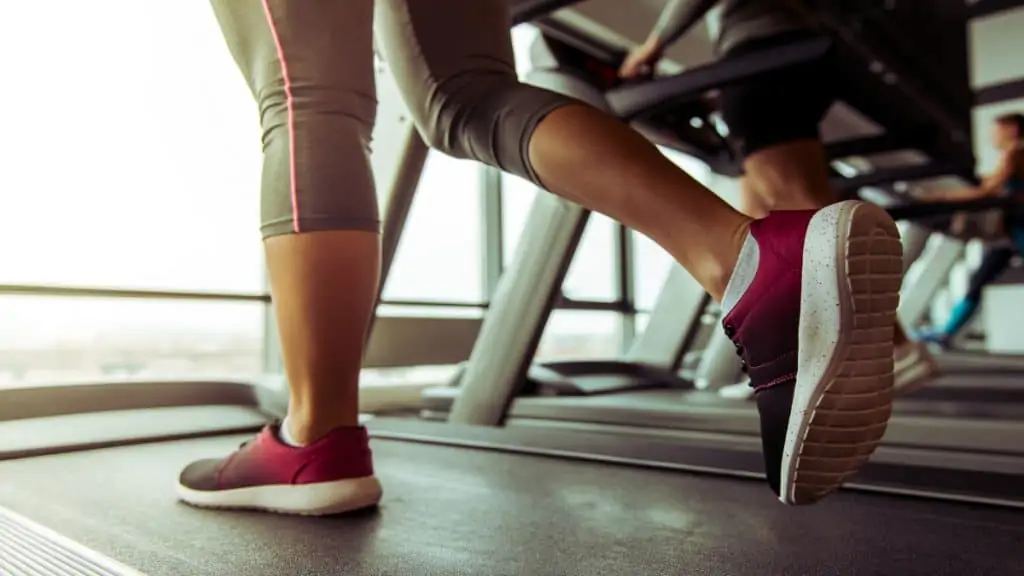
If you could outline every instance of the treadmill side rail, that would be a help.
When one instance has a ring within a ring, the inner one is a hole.
[[[839,177],[833,179],[833,185],[841,192],[852,192],[864,187],[889,184],[899,181],[916,181],[945,176],[958,176],[967,181],[964,175],[972,172],[972,168],[956,164],[936,163],[925,164],[887,168],[875,170],[848,178]]]
[[[694,327],[711,299],[704,289],[687,271],[677,264],[673,264],[651,312],[647,326],[633,342],[625,356],[626,361],[657,366],[669,369],[678,368]]]
[[[959,212],[967,212],[971,213],[1003,208],[1009,204],[1006,198],[995,197],[956,202],[913,203],[887,208],[887,212],[895,220],[908,220],[913,221],[939,217],[947,217]]]
[[[906,221],[902,221],[897,223],[903,245],[904,259],[904,273],[908,272],[913,264],[923,253],[929,239],[931,232],[925,228],[912,222]]]
[[[783,69],[819,60],[825,56],[834,43],[829,38],[814,38],[724,61],[701,66],[680,74],[647,82],[617,87],[607,92],[606,97],[612,110],[622,118],[628,120],[656,113],[661,110],[675,106],[682,102],[695,100],[707,92],[732,84],[739,83]]]

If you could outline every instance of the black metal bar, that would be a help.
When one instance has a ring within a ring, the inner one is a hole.
[[[966,167],[952,164],[931,163],[918,165],[882,169],[848,178],[837,178],[833,180],[833,184],[838,190],[846,192],[868,186],[882,185],[900,181],[913,181],[945,176],[956,176],[965,179],[965,174],[969,174],[970,170]]]
[[[544,36],[576,49],[590,56],[617,66],[625,57],[627,53],[624,49],[610,45],[582,33],[560,21],[550,18],[541,18],[532,23],[541,31]]]
[[[557,10],[570,6],[579,2],[581,0],[520,0],[512,5],[513,18],[513,25],[524,23],[546,15]]]
[[[481,166],[481,192],[483,249],[482,256],[483,286],[484,300],[489,301],[491,296],[497,288],[504,266],[504,258],[502,184],[501,172],[497,169],[487,166]]]
[[[859,199],[872,202],[884,208],[901,206],[908,202],[909,197],[907,194],[898,192],[891,186],[874,186],[871,187],[848,191],[844,195],[844,199]],[[871,191],[867,194],[862,193],[866,190]]]
[[[572,310],[617,312],[627,314],[632,314],[637,312],[630,303],[586,300],[575,300],[563,296],[555,301],[555,308]],[[434,301],[393,300],[383,300],[381,304],[390,306],[436,308],[472,308],[486,310],[490,306],[486,303],[448,302]]]
[[[894,220],[920,220],[935,217],[949,216],[958,212],[976,212],[1002,208],[1007,205],[1007,200],[1003,198],[985,198],[961,202],[938,202],[909,204],[888,208],[887,211]]]
[[[981,106],[999,103],[1011,100],[1024,98],[1024,77],[980,88],[975,91],[975,106]]]
[[[997,13],[1024,7],[1024,0],[978,0],[968,7],[969,17],[973,19],[993,15]]]
[[[563,310],[596,311],[613,312],[625,314],[635,314],[636,310],[630,305],[626,303],[617,301],[612,302],[594,301],[582,301],[569,298],[563,295],[554,302],[554,309]]]
[[[615,242],[616,257],[615,264],[615,269],[617,285],[617,299],[631,306],[634,300],[632,238],[630,229],[617,222],[614,227],[616,231]]]
[[[0,288],[0,295],[63,297],[114,298],[191,300],[208,301],[225,301],[271,303],[271,298],[269,294],[201,292],[123,289],[90,287],[75,287],[40,285],[25,285],[3,284]]]
[[[962,118],[945,100],[956,101],[953,94],[947,99],[932,86],[925,85],[920,63],[907,62],[907,57],[900,57],[900,51],[881,42],[868,40],[873,36],[865,33],[864,27],[867,23],[863,18],[851,17],[845,3],[825,2],[815,14],[816,18],[837,37],[840,43],[857,56],[864,66],[872,69],[881,82],[889,84],[909,99],[940,128],[943,134],[960,149],[969,149],[970,129],[970,118]],[[886,34],[893,39],[907,35],[899,30],[888,29]],[[876,17],[873,22],[876,28],[879,21]]]
[[[632,236],[630,229],[620,223],[616,223],[615,249],[616,253],[615,263],[617,284],[617,298],[624,308],[635,308],[634,286]],[[621,343],[623,351],[628,350],[636,331],[635,314],[623,314],[622,321],[622,334]]]
[[[383,300],[379,303],[382,305],[412,307],[437,308],[469,308],[484,309],[488,306],[484,303],[453,302],[435,301],[399,300]]]
[[[728,152],[714,156],[688,142],[682,140],[670,132],[660,128],[648,120],[639,120],[631,123],[633,128],[653,143],[657,145],[669,148],[695,158],[705,163],[717,174],[730,177],[739,177],[742,173],[740,165]]]
[[[840,159],[855,156],[866,156],[904,149],[912,146],[907,138],[886,133],[880,135],[863,137],[842,141],[830,143],[825,146],[829,159]]]
[[[271,304],[271,296],[266,294],[225,293],[114,289],[110,288],[70,287],[39,285],[24,285],[2,284],[0,288],[0,296],[84,297],[89,298],[111,298],[165,300],[220,301],[264,303]],[[611,311],[627,313],[635,312],[631,307],[618,302],[585,301],[562,299],[556,305],[561,308],[579,310]],[[382,300],[380,304],[394,306],[437,308],[471,308],[486,309],[488,304],[484,303],[403,300]]]
[[[680,102],[696,99],[711,90],[748,80],[783,69],[814,61],[824,57],[832,46],[832,41],[825,37],[796,42],[790,45],[769,49],[698,67],[680,74],[647,82],[622,86],[610,90],[606,95],[610,106],[620,117],[628,120],[656,113],[667,107],[677,106]]]

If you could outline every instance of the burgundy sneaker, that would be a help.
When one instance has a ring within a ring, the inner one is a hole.
[[[300,448],[285,445],[279,439],[279,422],[268,426],[254,439],[246,443],[226,458],[201,460],[189,464],[180,475],[178,493],[180,499],[195,506],[213,508],[250,509],[301,515],[320,515],[337,514],[375,506],[381,498],[382,489],[374,474],[367,433],[363,427],[338,428],[314,443]]]
[[[896,225],[882,209],[868,203],[845,201],[817,211],[779,211],[753,223],[722,301],[724,329],[734,343],[757,396],[767,478],[782,502],[793,505],[812,503],[835,490],[867,460],[882,439],[892,408],[893,366],[893,335],[903,271],[902,247]]]

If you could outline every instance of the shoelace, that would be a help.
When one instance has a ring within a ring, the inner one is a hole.
[[[743,373],[747,373],[747,363],[744,357],[744,347],[734,339],[735,333],[735,328],[731,325],[724,324],[724,330],[726,335],[734,345],[735,351],[737,355],[741,360],[741,370]]]

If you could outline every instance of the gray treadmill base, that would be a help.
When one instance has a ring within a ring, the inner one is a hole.
[[[406,418],[377,418],[367,425],[373,437],[568,458],[748,478],[764,479],[760,437],[664,430],[536,420],[513,420],[505,428],[461,426]],[[1024,509],[1024,458],[1001,455],[962,453],[939,453],[934,451],[882,446],[858,474],[846,483],[845,488],[950,501],[1001,506]]]
[[[550,396],[587,396],[656,388],[693,389],[692,382],[682,377],[674,371],[653,365],[619,360],[598,361],[562,361],[534,363],[529,365],[522,391],[531,395]],[[451,381],[450,386],[457,386],[466,368],[466,363],[461,363]]]
[[[375,462],[386,492],[380,511],[351,517],[314,519],[194,509],[176,502],[172,485],[181,466],[190,460],[228,453],[248,436],[233,436],[125,447],[0,462],[0,504],[153,576],[197,576],[309,574],[380,575],[527,574],[537,576],[600,574],[610,576],[705,574],[891,574],[912,575],[1021,574],[1024,567],[1019,545],[1024,537],[1024,516],[1016,512],[846,492],[813,507],[793,510],[778,503],[762,482],[706,477],[692,474],[374,439]]]
[[[526,420],[581,423],[724,434],[760,435],[759,418],[752,402],[722,398],[711,391],[644,390],[617,394],[586,397],[519,397],[511,404],[506,421]],[[908,399],[897,402],[895,415],[890,422],[885,437],[885,444],[937,450],[951,450],[976,453],[1006,453],[1024,456],[1024,419],[1019,405],[990,404],[986,406]],[[422,403],[425,416],[443,419],[459,390],[455,388],[439,388],[425,390]]]
[[[994,354],[954,350],[936,354],[936,360],[941,372],[948,374],[1005,374],[1020,377],[1024,376],[1024,355]]]

